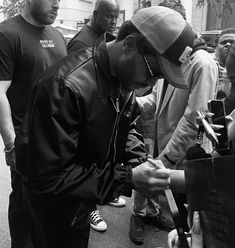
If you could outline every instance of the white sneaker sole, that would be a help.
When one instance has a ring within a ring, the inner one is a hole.
[[[107,230],[107,225],[101,226],[101,227],[94,225],[90,223],[91,228],[97,231],[102,232]]]
[[[121,203],[109,202],[108,204],[114,207],[123,207],[127,204],[126,203],[120,204]]]

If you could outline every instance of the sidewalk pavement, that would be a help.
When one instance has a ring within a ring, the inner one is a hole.
[[[161,231],[155,227],[145,225],[145,240],[143,245],[136,245],[130,240],[128,235],[129,227],[130,216],[132,207],[133,198],[122,197],[126,200],[127,204],[124,208],[117,208],[110,206],[97,206],[103,218],[106,222],[108,227],[106,231],[102,233],[103,232],[98,232],[91,229],[91,232],[89,244],[89,248],[134,248],[138,247],[142,248],[167,248],[167,232]]]

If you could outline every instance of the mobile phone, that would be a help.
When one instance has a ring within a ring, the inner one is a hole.
[[[230,147],[229,146],[228,135],[226,119],[225,117],[226,115],[224,104],[225,103],[221,100],[212,100],[208,101],[208,107],[210,112],[214,114],[211,118],[212,123],[215,124],[221,125],[224,127],[220,129],[216,131],[216,132],[220,134],[220,136],[217,136],[218,140],[218,143],[212,142],[213,146],[213,148],[219,153],[228,151]]]

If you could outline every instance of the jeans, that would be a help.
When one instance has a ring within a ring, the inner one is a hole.
[[[153,217],[158,215],[160,211],[160,206],[158,203],[158,197],[156,197],[153,199],[147,198],[141,195],[141,194],[134,190],[134,194],[133,192],[134,197],[132,213],[135,216],[140,216],[144,217],[148,216],[149,217]]]
[[[138,215],[144,217],[146,216],[153,217],[158,215],[160,211],[160,205],[158,204],[159,198],[157,195],[154,199],[148,198],[147,198],[136,191],[134,189],[134,193],[133,195],[134,197],[132,214],[136,216]],[[153,154],[153,147],[154,141],[152,137],[148,138],[144,138],[145,147],[149,154]]]

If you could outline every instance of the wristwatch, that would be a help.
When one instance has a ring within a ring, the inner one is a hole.
[[[10,143],[6,145],[4,149],[4,152],[7,153],[11,153],[15,148],[15,147],[14,143]]]

